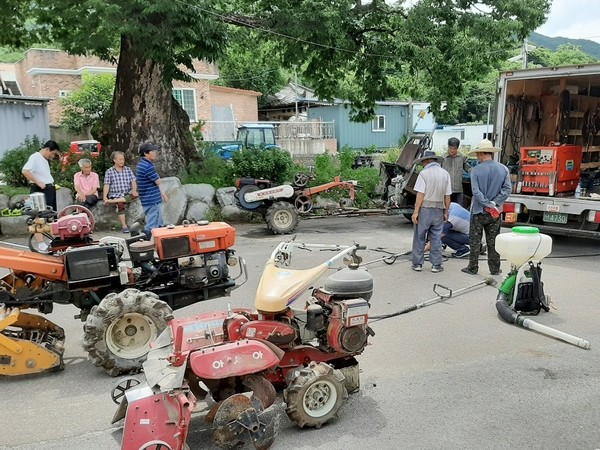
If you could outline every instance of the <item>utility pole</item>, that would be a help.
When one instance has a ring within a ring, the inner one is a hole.
[[[527,48],[528,42],[527,38],[525,38],[523,43],[522,54],[522,68],[525,69],[526,69],[528,65]]]

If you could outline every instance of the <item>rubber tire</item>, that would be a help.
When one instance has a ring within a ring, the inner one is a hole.
[[[262,201],[247,202],[243,199],[246,193],[254,192],[260,190],[259,186],[253,185],[245,185],[240,188],[237,194],[237,200],[240,207],[247,210],[254,210],[258,208],[262,203]]]
[[[172,311],[168,304],[159,299],[156,294],[136,289],[127,289],[121,292],[109,294],[97,305],[92,308],[84,326],[83,347],[88,353],[90,358],[95,365],[103,368],[112,376],[139,371],[150,349],[149,344],[166,328],[168,321],[173,318]],[[146,351],[131,358],[120,356],[111,350],[106,340],[109,329],[126,314],[140,314],[155,330],[143,345],[147,347]]]
[[[338,411],[348,398],[348,393],[343,383],[344,377],[342,373],[328,364],[322,362],[317,364],[313,362],[308,367],[302,368],[289,386],[284,391],[284,400],[286,404],[286,412],[291,421],[297,424],[300,428],[309,427],[314,427],[319,428],[326,423],[337,416]],[[334,387],[330,393],[335,393],[335,398],[332,405],[326,405],[329,409],[321,414],[318,418],[312,415],[305,409],[304,398],[307,393],[310,389],[315,387],[319,383],[325,383],[328,388]]]
[[[292,234],[297,227],[299,222],[299,215],[296,209],[291,203],[281,201],[273,204],[267,211],[265,218],[268,228],[275,234]]]

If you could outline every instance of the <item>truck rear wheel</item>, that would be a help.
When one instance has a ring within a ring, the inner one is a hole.
[[[297,211],[291,203],[281,201],[273,204],[267,211],[265,218],[268,228],[275,234],[291,234],[297,227],[299,220],[299,216]]]
[[[172,317],[172,309],[154,293],[141,291],[134,289],[127,289],[122,292],[108,294],[99,305],[93,307],[84,326],[83,346],[96,366],[104,368],[112,376],[139,371],[150,349],[149,345],[153,342],[166,327],[168,322]]]

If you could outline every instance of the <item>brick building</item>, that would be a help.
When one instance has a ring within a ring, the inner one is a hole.
[[[21,95],[31,97],[41,97],[49,99],[48,106],[49,121],[54,134],[59,126],[63,109],[59,100],[81,86],[83,73],[97,74],[104,73],[116,73],[116,65],[91,56],[74,56],[60,50],[32,48],[26,52],[25,57],[14,65],[14,75]],[[214,115],[219,116],[223,110],[230,111],[235,120],[258,121],[258,98],[261,94],[256,92],[211,85],[210,81],[218,79],[218,71],[215,65],[197,60],[194,64],[195,72],[184,69],[194,80],[190,82],[173,81],[173,94],[189,115],[191,122],[218,120]]]

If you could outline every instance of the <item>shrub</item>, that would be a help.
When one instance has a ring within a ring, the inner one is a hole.
[[[32,137],[27,137],[23,143],[17,148],[7,151],[4,156],[0,159],[0,171],[3,181],[12,186],[28,186],[28,181],[22,174],[22,169],[31,154],[41,149],[42,143],[37,136]]]
[[[191,162],[186,170],[181,176],[181,180],[183,184],[209,184],[217,188],[232,186],[234,185],[233,169],[231,165],[216,155],[207,152],[201,162]]]
[[[254,149],[244,148],[241,152],[237,152],[232,156],[233,173],[235,177],[241,177],[262,178],[267,179],[275,183],[282,183],[291,179],[294,166],[291,156],[287,151],[276,149]]]

